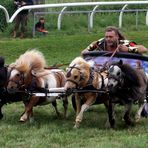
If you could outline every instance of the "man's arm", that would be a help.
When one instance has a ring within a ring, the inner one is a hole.
[[[134,47],[136,47],[139,53],[146,53],[148,50],[147,48],[142,45],[137,45]]]
[[[118,47],[119,51],[124,52],[137,53],[141,53],[142,54],[147,52],[148,50],[147,48],[142,45],[129,46],[129,47],[125,45],[121,45],[121,43]]]
[[[88,46],[86,46],[88,47],[84,49],[81,53],[82,56],[83,54],[88,52],[91,51],[95,50],[98,46],[97,43],[99,41],[94,41]]]

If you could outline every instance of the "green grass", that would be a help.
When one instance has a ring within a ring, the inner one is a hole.
[[[22,40],[18,38],[16,39],[9,38],[4,38],[0,40],[0,55],[5,57],[6,59],[6,63],[8,64],[14,61],[18,56],[26,51],[26,50],[36,48],[40,50],[44,53],[46,58],[49,65],[56,63],[67,63],[71,61],[74,57],[79,56],[81,51],[89,45],[89,43],[102,37],[103,36],[103,32],[98,31],[96,35],[96,33],[78,34],[80,33],[78,31],[75,35],[71,35],[63,34],[63,32],[62,31],[60,35],[60,32],[54,35],[48,35],[47,37],[31,38],[24,39]],[[144,46],[148,47],[147,36],[147,31],[137,31],[125,32],[123,29],[123,33],[128,39],[133,40],[139,44],[143,44]]]
[[[24,105],[20,102],[6,105],[3,108],[4,118],[0,122],[0,146],[3,148],[12,148],[16,147],[29,148],[37,148],[44,147],[59,148],[63,147],[68,148],[77,148],[81,147],[90,148],[90,147],[99,148],[117,147],[122,148],[126,147],[129,148],[145,148],[148,143],[148,123],[146,118],[142,118],[141,121],[132,127],[126,127],[124,123],[121,119],[123,111],[123,107],[116,106],[116,111],[117,115],[116,124],[116,129],[114,130],[105,128],[105,124],[107,115],[106,111],[103,105],[98,105],[92,106],[90,110],[84,113],[84,119],[81,125],[80,129],[75,130],[73,128],[75,117],[75,113],[72,107],[70,97],[69,100],[68,119],[57,118],[53,108],[51,105],[42,106],[34,108],[34,114],[35,120],[32,124],[28,122],[24,124],[19,123],[18,120],[24,109]],[[68,63],[72,61],[75,57],[80,55],[81,50],[85,48],[90,42],[98,39],[103,36],[103,32],[99,31],[96,33],[85,33],[81,34],[78,32],[73,35],[69,35],[63,32],[55,32],[55,34],[50,34],[46,37],[21,39],[3,38],[0,39],[0,55],[5,57],[6,63],[9,64],[15,61],[15,60],[19,55],[24,53],[27,49],[37,48],[44,53],[45,57],[47,61],[48,65],[52,65],[56,63]],[[135,31],[125,32],[123,28],[123,32],[127,38],[135,41],[148,47],[148,41],[147,43],[148,34],[148,30],[142,31]],[[63,111],[62,102],[58,100],[58,106],[61,112]],[[134,106],[132,113],[132,117],[133,117],[138,106]]]

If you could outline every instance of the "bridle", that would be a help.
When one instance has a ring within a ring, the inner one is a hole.
[[[67,78],[66,82],[69,81],[75,84],[77,89],[79,85],[82,80],[84,80],[84,77],[80,70],[81,69],[75,66],[77,64],[72,65],[74,66],[69,66],[68,69],[71,69],[67,72],[66,76]],[[80,77],[79,82],[76,81],[72,79],[68,78],[69,77],[71,76],[71,72],[73,69],[77,69],[80,75]]]
[[[82,89],[97,89],[95,88],[94,88],[93,83],[94,75],[95,71],[98,75],[100,75],[101,81],[101,88],[100,89],[104,88],[104,79],[101,73],[97,71],[93,70],[95,69],[92,67],[90,67],[89,73],[90,71],[89,79],[89,81],[88,79],[86,86]],[[77,86],[75,87],[79,89],[81,87],[79,85],[82,80],[84,80],[84,77],[80,70],[81,69],[77,67],[74,65],[67,68],[69,68],[70,69],[67,74],[66,77],[70,77],[71,76],[71,72],[74,68],[78,70],[80,74],[80,78],[78,82],[72,79],[68,78],[67,79],[66,81],[69,81],[75,84]]]
[[[14,80],[14,78],[10,79],[9,79],[13,70],[15,69],[13,67],[8,74],[8,80],[7,84],[10,82],[12,82],[16,84],[18,89],[23,87],[24,86],[25,78],[24,73],[21,73],[20,71],[19,78],[18,80]],[[17,76],[16,75],[16,77],[17,77]]]
[[[124,82],[124,74],[121,70],[121,75],[120,76],[114,75],[110,73],[110,69],[108,72],[109,76],[108,74],[108,79],[113,79],[118,82],[118,86],[122,86]]]

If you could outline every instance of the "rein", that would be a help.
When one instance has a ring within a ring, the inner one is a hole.
[[[118,50],[119,48],[117,45],[117,47],[111,55],[108,60],[109,61],[106,61],[103,65],[102,69],[99,71],[103,71],[107,69],[106,67],[108,67],[107,64],[109,64],[109,63],[112,59]],[[106,55],[105,53],[104,55]]]

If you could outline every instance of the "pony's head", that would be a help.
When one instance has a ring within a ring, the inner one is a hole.
[[[117,88],[118,87],[123,87],[123,86],[126,82],[126,87],[139,87],[140,85],[140,76],[138,71],[135,71],[137,70],[130,65],[128,64],[123,63],[120,59],[120,61],[112,63],[113,64],[110,64],[108,72],[109,73],[108,86],[110,90],[113,90]]]
[[[123,79],[123,73],[119,65],[120,64],[121,64],[123,63],[119,63],[117,64],[112,64],[109,66],[108,73],[108,86],[109,90],[113,90],[114,89],[118,86],[119,86],[120,83],[120,86]]]
[[[15,91],[19,89],[23,86],[29,83],[29,82],[31,78],[31,73],[32,71],[39,72],[43,70],[46,65],[46,62],[42,53],[34,49],[33,50],[27,51],[23,54],[13,63],[9,65],[9,78],[7,88],[9,92]]]
[[[13,93],[20,89],[24,83],[24,74],[16,69],[11,67],[11,69],[9,66],[9,78],[7,86],[7,89],[9,93]]]
[[[90,73],[90,66],[83,58],[79,57],[78,57],[74,59],[69,66],[66,71],[66,81],[65,88],[66,90],[71,89],[83,87],[86,85],[89,79]]]

